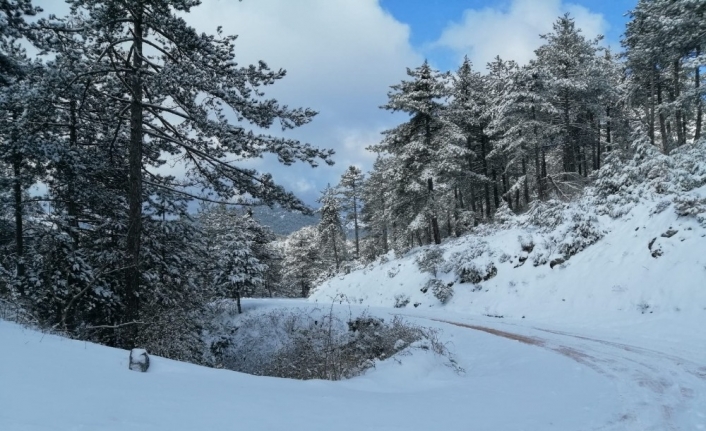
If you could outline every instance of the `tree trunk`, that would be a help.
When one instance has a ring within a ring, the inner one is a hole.
[[[494,201],[496,211],[499,207],[500,205],[499,194],[497,176],[495,169],[494,167],[491,172],[493,185]]]
[[[694,140],[699,140],[701,136],[703,117],[703,100],[700,94],[697,98],[697,107]],[[700,68],[698,65],[695,69],[694,85],[697,93],[698,94],[700,87]],[[699,56],[701,51],[697,48],[696,55]]]
[[[439,228],[438,220],[435,208],[432,208],[431,223],[431,227],[434,241],[437,245],[441,243],[440,233]],[[434,206],[434,186],[432,178],[428,178],[427,182],[428,184],[428,189],[432,203]]]
[[[142,229],[142,170],[143,122],[143,107],[142,103],[143,91],[143,82],[141,73],[142,65],[143,44],[142,40],[143,34],[142,16],[143,10],[142,4],[138,4],[134,19],[133,38],[134,36],[132,68],[132,99],[130,109],[129,173],[129,187],[128,196],[129,206],[127,240],[127,250],[129,261],[126,284],[125,320],[129,322],[139,320],[140,309],[139,288],[141,275],[140,266],[141,233]],[[130,325],[131,331],[126,335],[128,344],[134,343],[137,336],[137,325]]]
[[[337,247],[336,232],[331,232],[332,235],[331,240],[333,249],[336,268],[336,271],[338,271],[340,266],[340,264],[338,252]]]
[[[528,180],[527,165],[527,158],[526,156],[522,158],[522,172],[524,177],[523,194],[524,192],[525,205],[528,205],[530,201],[529,188]],[[519,203],[518,205],[518,210],[519,208]]]
[[[24,286],[25,269],[24,256],[24,250],[23,211],[22,182],[21,178],[22,169],[22,156],[20,152],[16,151],[13,156],[13,168],[14,182],[13,180],[14,202],[15,230],[15,239],[17,263],[16,271],[19,283],[18,288],[20,295],[25,295]]]
[[[453,233],[451,218],[451,214],[450,211],[447,210],[447,236],[450,237],[454,234]]]
[[[655,106],[655,73],[653,67],[653,72],[650,76],[650,87],[649,120],[648,118],[649,128],[648,133],[650,138],[651,144],[654,146],[656,142],[655,133],[655,126],[656,122],[655,115],[656,111]]]
[[[503,191],[502,195],[504,196],[503,201],[504,199],[507,203],[510,210],[513,210],[512,198],[511,194],[508,194],[509,188],[509,182],[508,177],[506,173],[503,173],[501,177],[503,186]]]
[[[661,140],[662,142],[663,152],[668,155],[670,150],[668,142],[668,136],[666,126],[666,121],[665,116],[662,110],[662,88],[660,76],[656,76],[657,84],[657,107],[660,126]],[[657,74],[656,68],[654,73]]]
[[[490,218],[491,211],[490,202],[490,191],[488,181],[488,169],[486,157],[486,136],[481,132],[481,154],[482,160],[483,174],[486,180],[484,184],[485,200],[485,204],[486,218]]]
[[[360,256],[359,243],[359,230],[358,221],[357,202],[357,198],[356,194],[357,192],[354,184],[353,188],[354,194],[353,198],[354,208],[354,221],[355,239],[356,253],[356,257],[358,260]]]
[[[546,153],[545,149],[542,149],[542,177],[543,179],[547,177],[548,176],[546,158]]]
[[[74,250],[79,247],[79,239],[78,230],[79,226],[78,217],[78,207],[76,202],[75,189],[75,182],[76,176],[72,166],[70,162],[67,166],[67,204],[68,222],[70,229],[70,235],[73,241]],[[76,109],[76,101],[72,99],[70,102],[70,130],[69,135],[71,148],[76,148],[78,144]]]
[[[680,60],[678,59],[673,62],[674,86],[674,100],[676,103],[677,108],[675,113],[678,145],[679,146],[685,145],[686,141],[685,135],[683,114],[681,109],[679,100],[680,94]]]
[[[534,106],[532,106],[532,116],[534,123],[533,131],[535,139],[534,147],[535,151],[535,170],[538,193],[538,197],[541,202],[545,199],[544,188],[541,166],[540,159],[540,148],[539,141],[538,130],[536,122],[536,111]]]
[[[606,127],[606,152],[612,152],[611,124],[611,110],[609,105],[606,109],[607,120]],[[600,167],[600,160],[601,154],[599,150],[599,169]],[[652,134],[651,140],[654,145],[654,136]],[[600,151],[600,145],[599,148]]]

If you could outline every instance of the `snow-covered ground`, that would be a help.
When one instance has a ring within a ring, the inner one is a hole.
[[[443,306],[430,291],[424,293],[420,290],[433,275],[429,273],[422,273],[415,261],[424,249],[416,249],[396,260],[391,252],[383,261],[329,280],[314,290],[310,300],[322,303],[330,302],[332,298],[343,295],[352,303],[374,306],[393,307],[400,297],[410,300],[405,308],[440,308],[458,313],[525,319],[535,322],[564,322],[593,325],[600,321],[613,322],[649,314],[673,314],[675,319],[695,315],[706,322],[706,227],[694,217],[679,217],[673,208],[672,195],[662,199],[646,200],[632,206],[627,214],[617,219],[606,215],[592,215],[591,230],[602,234],[602,238],[561,264],[552,267],[547,263],[561,256],[558,252],[563,244],[580,243],[583,239],[576,240],[574,214],[587,209],[578,205],[569,207],[563,221],[553,230],[524,225],[491,229],[450,241],[440,246],[447,262],[460,261],[464,264],[478,267],[482,275],[490,263],[496,268],[497,275],[476,284],[459,282],[453,270],[442,266],[437,277],[447,283],[455,282],[453,298]],[[532,242],[535,248],[529,253],[522,250],[521,242]],[[706,197],[706,186],[692,192],[696,196]]]
[[[345,381],[299,381],[252,376],[152,357],[150,370],[145,374],[128,370],[128,352],[40,333],[0,320],[0,431],[83,430],[371,430],[502,430],[621,431],[706,430],[706,186],[706,164],[690,167],[688,153],[677,162],[663,157],[645,167],[619,168],[617,176],[607,178],[621,193],[596,198],[601,183],[572,204],[553,204],[440,246],[447,264],[439,265],[436,278],[453,285],[454,296],[444,305],[431,293],[420,290],[433,275],[421,272],[415,260],[424,250],[415,250],[399,258],[389,255],[386,260],[335,278],[317,287],[309,301],[255,300],[243,302],[247,312],[260,312],[273,307],[324,307],[342,318],[364,312],[386,318],[398,313],[417,324],[437,328],[464,373],[460,374],[444,358],[418,348],[381,362],[361,376]],[[458,268],[463,268],[476,281],[460,283]],[[571,255],[565,263],[556,260]]]
[[[415,322],[437,327],[466,372],[460,376],[432,353],[421,350],[379,363],[363,376],[340,382],[275,379],[201,367],[154,357],[146,374],[128,370],[128,352],[40,333],[0,321],[0,429],[16,431],[63,430],[288,430],[297,429],[320,430],[551,430],[706,430],[706,364],[703,344],[695,345],[693,334],[681,334],[682,340],[667,339],[680,329],[653,315],[638,325],[604,326],[593,333],[528,325],[526,320],[511,321],[459,315],[439,310],[408,310]],[[257,301],[248,306],[292,306],[292,301]],[[392,310],[370,309],[373,314],[388,315]]]

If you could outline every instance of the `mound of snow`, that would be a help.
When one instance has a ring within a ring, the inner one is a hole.
[[[620,416],[620,396],[609,379],[570,359],[547,350],[464,328],[444,327],[445,335],[468,372],[462,376],[445,366],[429,351],[414,349],[400,361],[392,360],[381,362],[363,376],[340,382],[314,380],[304,381],[259,377],[223,370],[206,368],[152,356],[149,373],[135,373],[128,369],[129,352],[43,334],[0,320],[0,430],[35,431],[79,429],[94,430],[172,431],[211,430],[396,430],[466,430],[470,428],[504,430],[555,428],[565,430],[594,429]]]

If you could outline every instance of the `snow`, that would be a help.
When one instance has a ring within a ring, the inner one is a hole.
[[[314,430],[424,430],[433,429],[466,430],[471,426],[477,429],[542,429],[549,425],[565,430],[597,426],[615,419],[619,399],[610,380],[567,358],[547,351],[483,333],[441,324],[467,370],[465,375],[459,376],[431,353],[419,350],[395,360],[384,361],[364,376],[343,382],[299,381],[259,377],[176,362],[152,356],[150,371],[146,374],[130,372],[127,366],[128,352],[26,330],[12,323],[0,322],[0,343],[5,353],[0,356],[0,429],[20,431],[79,429],[124,430],[264,429],[271,430],[309,429]]]
[[[569,323],[622,321],[639,315],[654,314],[695,315],[706,321],[706,228],[695,217],[679,217],[670,205],[659,213],[654,212],[665,205],[658,200],[645,200],[634,206],[626,216],[614,219],[606,215],[596,217],[597,229],[606,233],[604,237],[553,269],[547,264],[533,266],[533,259],[543,253],[548,256],[553,246],[546,246],[547,240],[566,228],[566,221],[553,232],[544,232],[532,227],[513,227],[492,230],[450,241],[441,246],[448,261],[457,253],[485,250],[481,255],[470,253],[473,264],[481,267],[492,261],[497,268],[497,276],[476,285],[455,283],[453,298],[444,306],[430,293],[422,293],[420,289],[433,276],[420,272],[415,260],[421,250],[417,249],[396,260],[391,253],[388,262],[369,266],[332,279],[315,289],[311,297],[312,301],[325,303],[337,295],[345,295],[351,303],[375,306],[392,307],[400,295],[410,298],[409,309],[417,303],[419,308],[437,308],[465,314],[497,316],[552,323],[559,321]],[[522,266],[518,260],[523,254],[520,237],[533,239],[536,247]],[[437,277],[446,282],[453,282],[456,278],[454,272],[446,272]],[[691,192],[706,197],[706,187]],[[662,235],[670,230],[679,231],[670,238]],[[651,254],[658,249],[663,254],[655,258]],[[503,254],[510,258],[503,263]],[[648,247],[653,239],[652,250]]]
[[[582,238],[570,237],[569,219],[552,231],[517,221],[442,244],[444,258],[483,267],[494,264],[498,275],[477,284],[454,284],[454,296],[444,306],[429,292],[419,291],[432,275],[420,272],[416,260],[420,250],[339,276],[318,287],[309,301],[277,300],[245,300],[242,307],[250,314],[278,307],[324,309],[343,317],[364,312],[381,317],[399,314],[415,323],[440,329],[440,336],[465,372],[457,373],[445,358],[412,346],[399,355],[381,362],[361,376],[340,382],[276,379],[202,367],[151,356],[147,374],[128,370],[129,352],[32,331],[0,320],[0,430],[25,431],[70,430],[312,430],[563,430],[639,431],[706,430],[706,331],[701,330],[706,324],[706,226],[698,217],[679,217],[673,208],[675,196],[654,196],[617,209],[622,216],[617,219],[577,205],[566,209],[583,221],[591,219],[591,230],[602,237],[555,268],[532,262],[557,258],[556,244],[574,244]],[[445,282],[455,281],[455,273],[446,267],[438,275]],[[410,299],[406,308],[392,308],[401,295]],[[521,248],[531,237],[536,247],[529,253]],[[689,193],[706,198],[706,186]]]

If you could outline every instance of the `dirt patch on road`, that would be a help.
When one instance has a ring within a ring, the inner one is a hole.
[[[499,330],[475,325],[472,325],[449,321],[436,319],[431,319],[431,320],[456,326],[484,332],[497,336],[521,342],[530,345],[545,347],[545,341],[538,338],[520,335]]]

